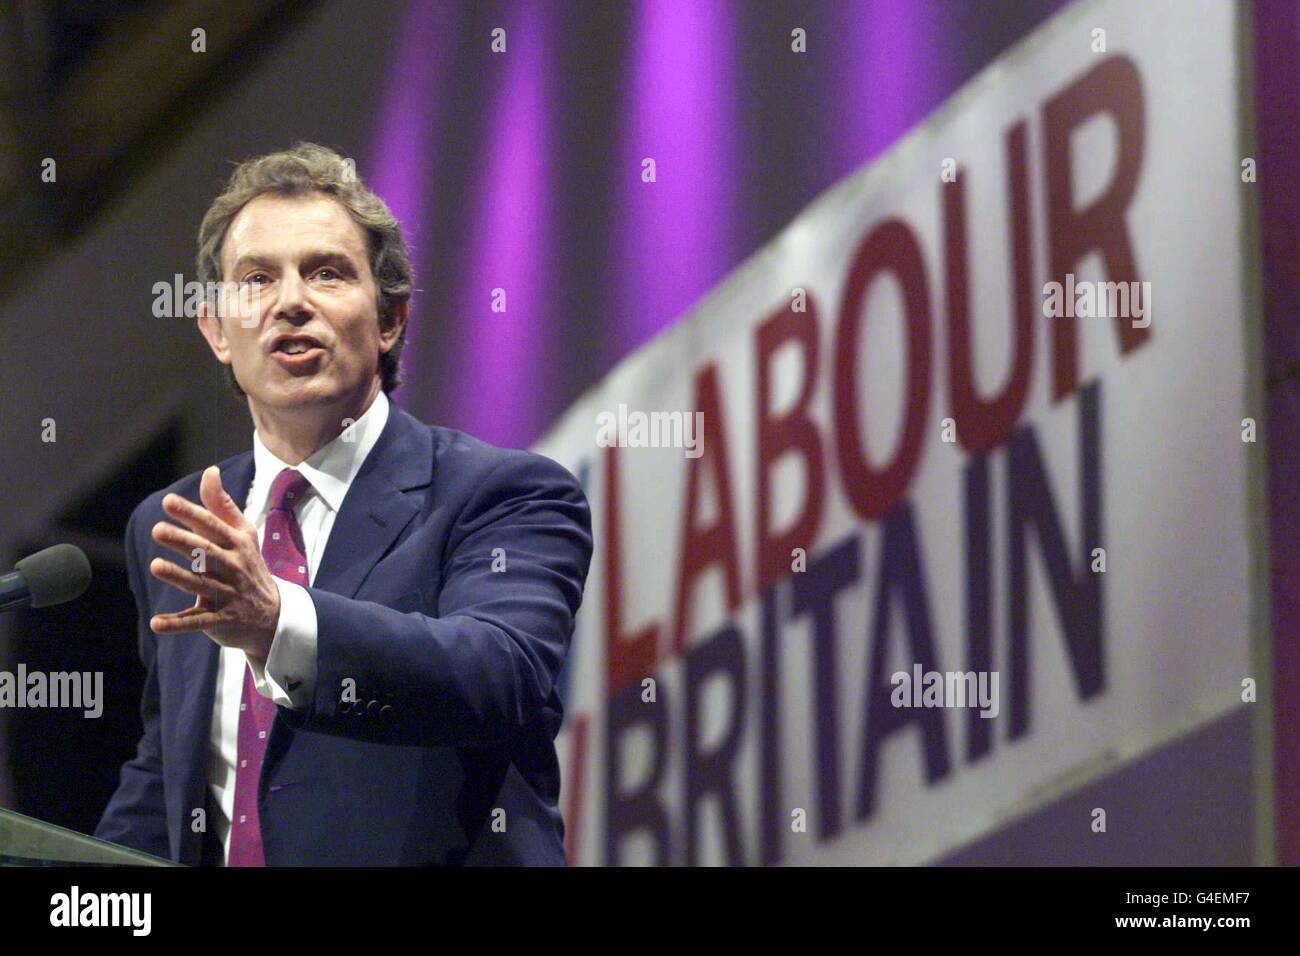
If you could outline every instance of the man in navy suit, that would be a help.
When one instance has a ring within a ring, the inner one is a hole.
[[[128,574],[139,612],[139,649],[147,674],[142,703],[143,735],[95,832],[98,837],[185,863],[223,865],[444,865],[565,863],[555,737],[562,719],[558,682],[591,557],[590,517],[583,491],[565,468],[534,453],[500,449],[451,429],[424,425],[389,401],[404,337],[412,281],[406,247],[392,213],[329,149],[301,144],[240,165],[200,227],[199,280],[225,282],[221,310],[204,305],[197,323],[238,395],[246,396],[254,427],[254,448],[153,494],[134,510],[125,533]]]

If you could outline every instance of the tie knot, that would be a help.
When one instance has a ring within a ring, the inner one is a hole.
[[[272,485],[269,498],[269,510],[283,510],[291,512],[311,486],[309,480],[299,472],[291,468],[285,468],[275,478]]]

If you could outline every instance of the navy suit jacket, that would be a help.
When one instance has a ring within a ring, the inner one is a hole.
[[[258,805],[267,865],[387,865],[564,864],[559,768],[554,741],[563,716],[558,683],[592,554],[589,509],[580,486],[565,468],[537,454],[495,447],[455,430],[423,424],[393,403],[385,427],[344,498],[310,592],[318,617],[317,682],[309,709],[277,707],[260,779]],[[147,569],[153,557],[184,560],[152,541],[151,528],[165,517],[160,502],[169,491],[199,503],[199,472],[147,497],[133,512],[125,532],[128,576],[138,609],[139,652],[147,673],[141,706],[144,732],[94,835],[185,864],[205,860],[205,836],[194,822],[209,805],[205,770],[220,650],[203,632],[158,636],[148,627],[151,616],[192,606],[193,596],[157,579]],[[254,474],[252,451],[220,463],[223,485],[242,509]]]

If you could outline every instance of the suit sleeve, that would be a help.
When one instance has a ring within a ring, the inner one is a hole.
[[[425,746],[495,746],[506,742],[541,718],[553,695],[572,634],[592,551],[589,507],[579,484],[561,465],[539,455],[515,451],[478,482],[449,535],[444,554],[429,557],[442,563],[442,585],[434,614],[398,611],[379,604],[309,587],[318,618],[317,683],[307,711],[280,711],[294,727],[377,742]]]
[[[126,534],[127,569],[129,584],[137,606],[139,653],[147,673],[140,708],[143,730],[135,756],[122,765],[118,788],[110,800],[95,830],[95,837],[165,858],[171,857],[165,806],[160,739],[160,699],[156,661],[156,637],[148,626],[149,612],[139,580],[140,564],[134,547],[137,510],[128,522]]]

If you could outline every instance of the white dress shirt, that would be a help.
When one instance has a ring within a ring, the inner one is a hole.
[[[208,823],[224,843],[224,861],[228,861],[230,845],[230,817],[233,810],[237,756],[237,737],[246,663],[252,667],[258,692],[280,705],[301,710],[311,703],[316,679],[317,618],[314,605],[304,587],[276,577],[282,606],[264,672],[239,649],[220,648],[207,760],[207,780],[218,812]],[[309,480],[311,487],[293,509],[302,531],[308,566],[308,582],[314,582],[335,519],[354,479],[384,428],[390,412],[388,398],[382,389],[354,425],[296,466],[287,465],[266,448],[259,434],[254,430],[254,474],[243,514],[258,529],[259,547],[263,539],[270,487],[282,469],[293,467]]]

